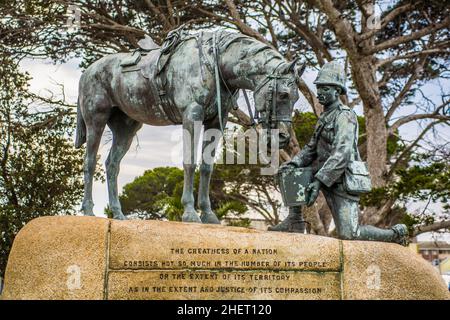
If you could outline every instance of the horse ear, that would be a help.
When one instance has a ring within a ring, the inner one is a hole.
[[[306,66],[305,62],[304,64],[303,62],[301,65],[295,68],[295,73],[296,81],[299,82],[305,70]]]
[[[296,68],[298,63],[300,60],[300,58],[297,58],[292,61],[284,65],[283,66],[281,72],[284,73],[295,72],[297,75],[297,72],[298,68]],[[304,68],[302,64],[301,69],[302,69],[301,73],[303,73]],[[301,77],[301,74],[300,75]]]
[[[282,65],[280,72],[280,73],[285,74],[283,73],[288,73],[294,70],[295,62],[296,64],[297,59],[294,60],[288,63]]]
[[[304,73],[306,65],[305,63],[300,63],[301,58],[296,58],[291,62],[284,65],[282,70],[280,71],[283,73],[287,73],[292,72],[294,73],[297,84],[300,82],[302,74]]]

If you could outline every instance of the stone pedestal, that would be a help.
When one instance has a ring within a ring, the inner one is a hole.
[[[449,299],[450,295],[440,275],[423,259],[406,248],[394,244],[354,241],[344,241],[318,236],[259,231],[242,228],[172,222],[150,221],[118,221],[92,217],[40,217],[26,225],[16,237],[7,266],[3,299]]]

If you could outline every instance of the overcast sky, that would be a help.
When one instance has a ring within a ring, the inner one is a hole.
[[[125,184],[132,181],[146,170],[162,166],[176,166],[181,167],[181,126],[154,127],[145,125],[138,133],[129,151],[122,161],[118,182],[120,191]],[[76,103],[78,91],[78,83],[81,73],[79,66],[79,60],[71,60],[67,63],[56,65],[47,60],[32,59],[21,62],[21,69],[28,72],[32,78],[30,84],[32,92],[46,96],[49,91],[58,93],[62,90],[57,84],[63,84],[66,98],[71,103]],[[108,200],[106,184],[95,182],[93,195],[96,215],[102,216]],[[110,147],[110,134],[105,131],[99,152],[101,164],[105,162]],[[400,130],[402,136],[411,139],[417,135],[420,129],[415,123],[403,126]],[[317,74],[316,70],[304,73],[303,78],[314,91],[313,81]],[[295,108],[305,111],[311,109],[302,95]],[[440,131],[441,138],[450,139],[450,132],[448,128]],[[402,109],[405,114],[413,112],[416,108],[412,107]],[[358,114],[362,115],[362,109],[360,105],[354,109]],[[438,88],[431,85],[429,91],[438,93]],[[416,204],[415,208],[421,206]]]

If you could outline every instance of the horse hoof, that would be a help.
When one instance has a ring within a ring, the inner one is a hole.
[[[118,220],[129,220],[122,214],[118,215],[114,215],[113,218],[113,219]]]
[[[220,222],[216,215],[213,213],[202,213],[200,218],[201,218],[202,223],[207,224],[220,224]]]
[[[182,217],[182,221],[185,222],[189,222],[200,223],[202,222],[198,216],[196,212],[184,212],[183,216]]]

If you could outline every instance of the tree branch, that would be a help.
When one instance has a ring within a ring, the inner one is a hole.
[[[262,191],[266,197],[267,200],[270,204],[272,208],[273,213],[273,217],[277,222],[279,219],[279,217],[277,208],[276,204],[272,199],[266,187],[266,185],[262,185],[261,187]]]
[[[355,98],[347,105],[351,108],[353,108],[362,101],[361,97],[359,96]]]
[[[46,98],[38,95],[34,93],[29,92],[27,95],[32,99],[35,100],[40,101],[47,104],[52,105],[57,105],[63,107],[71,108],[73,109],[77,107],[77,105],[75,104],[71,104],[66,102],[65,98],[58,100],[54,100],[50,98]]]
[[[124,33],[135,33],[141,36],[145,35],[145,32],[141,30],[131,27],[118,24],[111,25],[96,23],[98,24],[90,24],[89,27],[114,31],[118,31]]]
[[[423,28],[411,34],[394,38],[380,43],[371,48],[367,48],[363,50],[364,54],[369,55],[379,52],[398,45],[404,43],[414,40],[418,39],[435,31],[446,28],[450,26],[450,17],[446,17],[441,23],[431,25]]]
[[[392,178],[396,168],[406,155],[417,145],[427,132],[437,124],[445,122],[446,121],[441,120],[437,120],[433,122],[432,122],[425,127],[424,129],[414,141],[399,155],[395,162],[391,167],[388,174],[388,178]]]
[[[174,26],[176,25],[175,18],[174,9],[171,1],[169,0],[167,0],[167,7],[169,15],[170,22],[172,26]]]
[[[318,35],[311,30],[305,25],[300,22],[293,12],[290,12],[291,21],[285,18],[281,11],[281,7],[283,7],[282,1],[276,1],[280,9],[276,16],[290,28],[296,32],[305,40],[315,53],[319,63],[321,65],[325,64],[324,58],[331,62],[332,56]],[[270,6],[271,10],[276,10],[270,5],[270,1],[265,1],[266,4]]]
[[[236,7],[233,1],[231,0],[225,0],[225,2],[228,8],[233,19],[233,23],[237,26],[240,31],[245,34],[257,39],[262,42],[272,47],[274,46],[261,35],[261,34],[254,30],[246,24],[244,23],[240,17]]]
[[[450,115],[448,116],[443,114],[439,114],[439,112],[445,108],[446,106],[450,104],[450,101],[446,101],[448,102],[444,103],[437,108],[436,109],[433,113],[429,114],[415,114],[404,117],[396,121],[388,130],[389,134],[394,134],[397,129],[401,126],[412,121],[414,121],[424,119],[436,119],[444,121],[450,121]]]
[[[333,1],[329,0],[312,0],[315,4],[318,7],[325,13],[334,29],[334,31],[340,42],[343,48],[347,50],[348,54],[352,54],[357,53],[358,49],[355,42],[355,33],[351,24],[347,19],[343,17],[340,11],[334,6]]]
[[[427,232],[436,231],[443,229],[449,229],[450,227],[450,220],[446,220],[444,221],[436,222],[432,224],[427,225],[423,225],[416,227],[415,228],[412,234],[412,236],[416,236],[423,233]]]
[[[298,82],[298,87],[301,92],[310,104],[316,116],[318,116],[322,113],[323,109],[322,105],[318,101],[316,96],[310,89],[303,79],[300,79],[299,84]]]
[[[230,19],[226,17],[221,16],[211,12],[200,7],[196,7],[195,10],[199,11],[199,12],[204,14],[219,21],[224,21],[234,25],[236,25],[234,20]]]
[[[174,27],[164,14],[155,6],[151,0],[145,0],[145,2],[150,10],[156,15],[160,18],[164,25],[164,28],[167,30],[165,31],[170,30]]]
[[[392,116],[401,104],[405,96],[409,91],[412,86],[417,79],[420,72],[419,72],[424,66],[427,56],[423,57],[421,57],[421,59],[415,68],[413,73],[412,73],[407,82],[399,94],[397,95],[387,113],[385,117],[385,122],[388,123]]]
[[[413,52],[404,55],[398,56],[396,56],[377,61],[376,67],[377,69],[385,65],[397,60],[400,60],[412,58],[423,55],[427,55],[435,53],[450,53],[448,50],[440,48],[433,48],[435,49],[430,49],[421,51]]]
[[[391,21],[401,14],[408,11],[415,6],[410,3],[409,3],[402,6],[400,6],[392,10],[388,13],[385,16],[380,22],[381,28],[382,29]],[[359,35],[356,37],[356,41],[359,43],[364,41],[376,34],[376,33],[381,30],[374,28],[369,31]]]
[[[7,138],[5,146],[3,148],[4,155],[3,156],[0,163],[1,171],[1,175],[4,181],[4,183],[7,193],[7,198],[11,205],[18,207],[19,203],[18,198],[14,189],[13,183],[11,181],[8,172],[7,165],[7,161],[8,161],[11,143],[11,118],[9,113],[7,113]]]
[[[272,222],[271,220],[270,213],[265,210],[262,209],[258,204],[254,203],[252,203],[249,199],[244,196],[240,195],[229,194],[228,196],[232,199],[242,202],[262,215],[265,220],[271,223]]]
[[[272,44],[274,48],[278,51],[278,39],[269,16],[268,15],[265,11],[264,13],[264,17],[266,21],[272,40]]]

